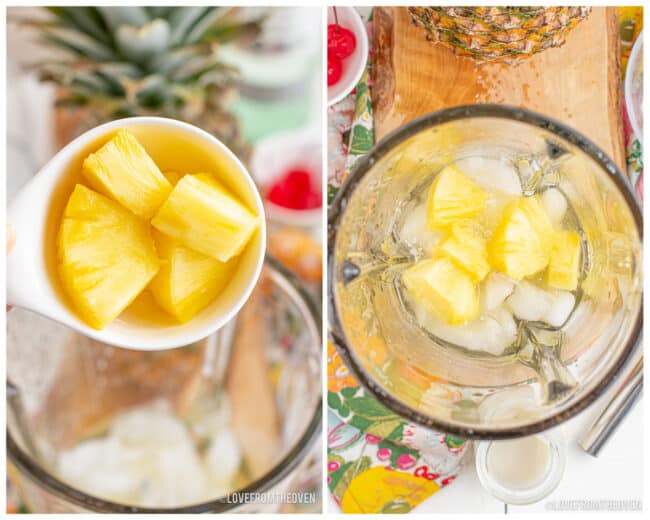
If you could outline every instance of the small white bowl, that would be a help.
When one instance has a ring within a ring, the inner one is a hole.
[[[316,129],[306,131],[278,133],[258,142],[253,151],[250,163],[250,170],[253,177],[263,192],[281,175],[291,168],[298,167],[304,167],[310,171],[315,182],[322,184],[322,160],[323,148],[320,132]],[[263,197],[267,216],[271,222],[307,228],[320,228],[322,223],[322,206],[313,209],[297,210],[280,206]]]
[[[335,85],[329,86],[327,90],[328,106],[331,106],[341,101],[355,88],[361,78],[367,64],[369,44],[366,28],[359,14],[354,7],[336,7],[339,25],[353,32],[356,39],[356,47],[352,55],[343,60],[343,70],[341,78]],[[334,11],[332,7],[328,7],[328,25],[335,22]]]
[[[226,146],[210,134],[196,127],[176,120],[156,117],[137,117],[114,121],[92,129],[74,140],[55,155],[15,196],[8,209],[8,222],[13,226],[16,236],[15,246],[7,257],[7,304],[28,309],[59,322],[99,341],[117,346],[139,350],[158,350],[188,345],[206,337],[222,327],[236,315],[247,300],[258,280],[264,260],[266,234],[263,203],[250,175],[242,164]],[[200,158],[207,171],[212,171],[261,218],[260,228],[244,251],[231,281],[218,298],[185,324],[158,323],[126,311],[102,330],[93,329],[80,319],[67,300],[56,272],[56,238],[64,205],[76,182],[80,181],[83,158],[106,142],[118,128],[128,128],[137,136],[156,162],[158,155],[170,164],[158,164],[165,171],[182,171],[183,154],[170,154],[166,149],[173,143],[182,143],[185,154],[191,153]]]
[[[643,143],[643,37],[643,30],[638,35],[634,45],[628,62],[624,84],[624,93],[626,106],[631,125],[635,135],[640,142]]]

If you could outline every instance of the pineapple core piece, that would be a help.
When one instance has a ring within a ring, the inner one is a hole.
[[[58,250],[59,272],[65,289],[84,321],[96,329],[102,329],[125,309],[145,287],[159,270],[159,262],[153,240],[147,224],[116,203],[82,185],[77,185],[69,199],[63,217],[58,237]]]
[[[149,220],[164,201],[172,189],[171,185],[145,150],[131,133],[127,130],[119,130],[116,135],[96,152],[88,156],[84,161],[82,171],[92,188],[118,202],[123,206],[145,220]]]
[[[226,286],[231,279],[238,260],[234,258],[226,263],[187,248],[178,241],[154,230],[154,237],[158,253],[161,259],[161,269],[151,282],[149,288],[158,304],[181,322],[187,322],[216,298]]]
[[[477,289],[466,272],[447,257],[422,260],[405,271],[402,276],[403,283],[417,302],[428,312],[435,317],[451,325],[460,325],[478,317],[480,312],[478,294]]]
[[[560,289],[571,291],[577,289],[580,265],[581,251],[580,238],[578,234],[571,231],[563,230],[555,233],[555,239],[552,246],[549,262],[546,274],[546,281],[548,285]]]
[[[491,267],[488,261],[487,252],[487,244],[486,240],[470,227],[457,224],[452,226],[450,236],[439,246],[438,251],[441,255],[450,257],[455,263],[466,271],[473,283],[478,283],[490,272]]]
[[[488,246],[488,251],[490,262],[494,267],[511,278],[519,280],[543,270],[548,265],[551,243],[554,232],[551,224],[537,196],[520,198],[510,203],[506,208]]]
[[[238,201],[220,184],[208,174],[186,175],[180,179],[167,199],[153,218],[152,225],[162,232],[176,239],[184,246],[224,262],[241,253],[259,224],[259,218]]]
[[[474,217],[483,211],[488,197],[485,191],[462,173],[457,167],[452,165],[444,168],[436,177],[430,189],[427,203],[428,227],[433,230],[447,227],[462,219]]]

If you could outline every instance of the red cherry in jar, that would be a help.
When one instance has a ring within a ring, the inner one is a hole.
[[[340,59],[344,59],[352,55],[356,47],[356,38],[353,32],[336,24],[329,24],[327,37],[328,55],[333,55]]]

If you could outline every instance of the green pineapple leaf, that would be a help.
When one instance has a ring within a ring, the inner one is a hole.
[[[156,19],[140,27],[123,25],[118,28],[115,34],[116,45],[120,52],[126,59],[146,67],[147,62],[153,57],[159,55],[163,52],[170,46],[171,38],[171,30],[169,24],[164,20],[160,19]]]
[[[101,15],[109,29],[114,32],[120,27],[125,25],[138,27],[143,25],[150,21],[150,17],[145,8],[136,6],[101,6],[96,8]]]

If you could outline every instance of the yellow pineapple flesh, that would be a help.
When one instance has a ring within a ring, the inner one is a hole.
[[[577,288],[580,267],[581,249],[580,238],[578,234],[574,232],[566,230],[556,232],[551,251],[549,263],[546,273],[546,281],[548,285],[559,289],[572,291]]]
[[[152,220],[152,225],[162,232],[176,239],[184,246],[224,262],[241,253],[260,223],[260,219],[247,208],[209,174],[186,175],[180,179]]]
[[[402,276],[402,281],[417,303],[421,305],[427,312],[451,325],[460,325],[478,317],[480,311],[477,287],[473,284],[468,274],[447,257],[422,260],[405,271]]]
[[[76,185],[65,209],[58,237],[58,268],[64,287],[84,322],[97,329],[102,329],[122,312],[146,286],[159,270],[159,262],[148,225],[115,202],[82,185]]]
[[[143,219],[148,220],[152,217],[171,191],[173,187],[134,136],[128,130],[122,129],[109,141],[96,152],[88,156],[83,163],[82,173],[93,189],[114,200]]]
[[[428,227],[433,230],[447,227],[463,219],[475,217],[483,211],[488,197],[485,191],[462,173],[457,167],[452,165],[444,168],[436,177],[430,189],[427,203]]]
[[[177,172],[173,171],[166,171],[162,173],[168,181],[172,186],[175,186],[180,179],[181,179],[183,175]]]
[[[151,282],[149,288],[155,300],[162,308],[182,322],[187,322],[216,298],[231,280],[238,261],[236,257],[225,263],[203,254],[186,248],[179,241],[154,230],[154,237],[158,253],[161,259],[161,269]]]
[[[468,274],[473,283],[478,283],[490,272],[491,268],[487,256],[487,241],[475,230],[470,226],[457,224],[452,226],[450,236],[444,240],[437,250],[439,254],[445,255],[451,258],[457,265],[465,270]]]
[[[553,230],[537,196],[520,198],[512,202],[506,207],[500,220],[488,245],[489,260],[491,265],[511,278],[519,280],[537,273],[545,268],[548,264]]]

